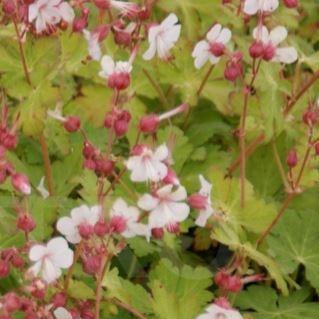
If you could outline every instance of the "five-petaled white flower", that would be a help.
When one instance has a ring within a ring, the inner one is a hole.
[[[137,235],[144,236],[147,238],[150,238],[150,231],[147,225],[143,224],[139,222],[140,214],[139,210],[135,207],[131,206],[128,206],[126,202],[122,198],[118,198],[113,205],[110,214],[111,218],[111,222],[114,217],[121,220],[116,221],[123,224],[123,231],[120,231],[122,235],[127,238],[131,238],[137,236]]]
[[[171,13],[166,19],[162,21],[160,25],[157,25],[150,27],[148,34],[149,47],[147,51],[143,55],[144,60],[150,60],[154,57],[156,53],[160,59],[167,59],[169,56],[169,52],[177,41],[180,35],[181,29],[181,25],[177,24],[178,20],[177,16],[175,14]]]
[[[88,51],[89,55],[93,60],[98,61],[100,60],[102,55],[101,48],[99,42],[99,33],[97,32],[91,32],[85,29],[83,31],[84,38],[86,39],[88,46]]]
[[[195,224],[201,227],[205,226],[209,217],[214,214],[214,210],[212,207],[211,198],[212,184],[207,181],[202,175],[199,175],[199,179],[200,181],[201,187],[198,193],[206,198],[205,204],[205,208],[199,210],[199,215],[196,220]]]
[[[138,202],[138,206],[142,209],[146,211],[150,211],[149,220],[149,229],[166,227],[169,228],[174,228],[174,226],[183,221],[188,217],[190,210],[189,206],[183,201],[187,198],[187,194],[185,188],[182,186],[178,186],[176,190],[172,190],[174,186],[169,184],[159,189],[153,194],[145,194],[140,198]]]
[[[277,0],[245,0],[244,6],[243,9],[244,13],[248,14],[249,15],[254,15],[258,12],[260,11],[263,12],[272,12],[277,9],[277,8],[279,5],[279,1]]]
[[[89,227],[93,228],[101,216],[101,206],[97,206],[89,207],[85,205],[80,206],[72,209],[71,212],[71,217],[62,217],[58,220],[57,225],[57,230],[66,237],[66,238],[70,243],[75,244],[79,243],[82,239],[80,232],[80,227]]]
[[[204,40],[198,42],[193,50],[192,55],[195,59],[194,63],[196,68],[199,69],[209,60],[212,64],[216,64],[220,59],[221,55],[223,55],[225,50],[225,45],[230,41],[231,37],[231,32],[228,28],[224,28],[219,24],[215,24],[210,30],[207,34],[206,37],[208,41]]]
[[[40,33],[44,31],[49,27],[53,26],[57,24],[62,20],[68,23],[72,23],[75,15],[73,10],[71,6],[67,2],[60,0],[37,0],[29,6],[29,22],[35,21],[36,32]]]
[[[66,310],[66,309],[62,307],[59,307],[55,309],[53,313],[56,319],[71,319],[73,318],[70,312]]]
[[[285,47],[281,48],[277,46],[281,43],[281,42],[285,40],[288,34],[286,28],[282,26],[278,26],[269,32],[267,28],[264,25],[256,27],[253,31],[253,36],[256,41],[260,41],[264,46],[264,51],[263,58],[267,60],[289,64],[295,62],[298,58],[297,50],[293,47]]]
[[[205,309],[207,313],[197,316],[197,318],[195,319],[244,319],[241,315],[237,310],[233,309],[227,309],[219,306],[215,304],[212,304]]]
[[[135,148],[133,155],[128,160],[126,164],[127,168],[131,171],[130,179],[134,182],[143,182],[147,181],[158,182],[165,178],[168,172],[168,168],[163,162],[167,159],[169,155],[169,151],[166,145],[164,143],[154,151],[144,145],[141,145]]]
[[[68,243],[64,238],[60,237],[55,237],[49,241],[46,245],[41,245],[39,244],[32,246],[29,252],[29,259],[35,263],[28,271],[34,276],[39,276],[48,283],[50,283],[54,281],[61,276],[62,272],[61,269],[67,269],[72,265],[73,261],[73,251],[68,247]]]

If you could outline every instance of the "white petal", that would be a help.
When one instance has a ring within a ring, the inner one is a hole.
[[[165,198],[169,196],[169,194],[170,196],[172,191],[173,185],[169,184],[167,185],[166,185],[156,191],[158,197],[161,198]]]
[[[192,55],[195,59],[194,64],[197,69],[200,69],[208,60],[210,55],[209,48],[209,44],[205,41],[204,40],[197,43],[192,53]]]
[[[187,198],[187,194],[186,190],[183,186],[179,186],[176,191],[175,191],[170,195],[170,199],[174,201],[181,201],[186,199]]]
[[[161,22],[161,26],[165,28],[170,28],[174,26],[178,21],[178,20],[177,16],[173,13],[171,13]]]
[[[212,184],[207,181],[203,176],[204,175],[199,175],[200,185],[201,183],[201,188],[199,192],[201,195],[205,196],[210,197],[212,188]]]
[[[168,204],[168,206],[172,213],[172,217],[171,221],[177,222],[181,222],[187,219],[188,216],[190,212],[190,209],[188,205],[184,203],[180,203],[172,202]]]
[[[43,32],[46,28],[46,22],[41,15],[38,15],[37,19],[36,20],[36,25],[35,23],[37,33],[39,33]]]
[[[276,46],[280,43],[285,40],[288,34],[287,30],[285,27],[281,26],[277,26],[272,30],[271,31],[269,36],[271,43],[275,45]]]
[[[62,307],[58,307],[58,308],[53,311],[55,312],[53,312],[56,319],[72,319],[72,315],[64,308]]]
[[[163,37],[163,41],[167,43],[172,43],[174,44],[179,38],[181,31],[181,25],[175,25],[164,33]]]
[[[257,0],[246,0],[244,4],[244,6],[243,10],[246,14],[251,15],[252,15],[256,14],[259,9],[260,9],[259,5],[259,1]]]
[[[39,13],[38,6],[36,3],[34,3],[29,6],[28,16],[29,22],[33,22],[31,21],[35,20]]]
[[[140,208],[146,211],[150,211],[152,210],[158,205],[159,201],[158,199],[154,197],[149,194],[144,194],[138,201],[138,203],[137,203]]]
[[[43,261],[39,261],[37,262],[33,265],[33,266],[28,269],[28,274],[29,272],[32,276],[37,277],[41,270],[42,262]]]
[[[150,229],[157,228],[163,228],[168,223],[170,215],[165,214],[165,210],[163,213],[162,208],[158,207],[158,208],[152,211],[149,216],[149,227]]]
[[[115,64],[113,60],[110,56],[104,55],[101,61],[101,63],[102,69],[106,77],[110,75],[114,72],[115,68]]]
[[[47,251],[46,246],[42,245],[35,245],[33,246],[32,246],[29,252],[29,259],[32,261],[37,261],[41,259],[46,253]]]
[[[232,33],[231,33],[230,29],[227,28],[223,28],[216,40],[216,42],[220,42],[224,44],[228,43],[230,41]]]
[[[277,8],[279,5],[279,1],[277,0],[265,0],[261,2],[261,10],[264,11],[268,12],[272,12],[277,9]]]
[[[165,161],[163,160],[167,159],[168,155],[169,155],[169,151],[166,145],[167,144],[163,144],[159,146],[156,150],[154,154],[154,158],[159,161]]]
[[[68,23],[72,23],[74,19],[75,15],[73,10],[71,6],[66,2],[62,2],[59,6],[59,11],[62,18],[62,19]]]
[[[81,223],[87,221],[87,219],[91,214],[90,208],[86,205],[81,205],[81,206],[74,208],[71,211],[71,217],[75,225],[77,226]]]
[[[53,264],[50,259],[46,258],[44,261],[41,275],[44,280],[48,283],[51,283],[61,276],[62,273],[60,269]]]
[[[198,217],[197,218],[195,222],[195,224],[201,227],[205,227],[206,224],[208,219],[212,216],[214,212],[212,208],[210,206],[209,208],[205,210],[201,210]]]
[[[210,43],[211,42],[215,42],[219,35],[222,29],[222,26],[219,24],[215,24],[210,30],[207,34],[206,36]]]
[[[253,38],[258,41],[261,41],[263,43],[268,44],[269,40],[270,41],[268,29],[263,25],[261,26],[257,26],[253,31]]]
[[[298,58],[298,54],[295,48],[293,47],[286,47],[284,48],[277,48],[275,52],[275,56],[272,60],[272,61],[284,63],[289,64],[294,63]]]
[[[217,64],[219,62],[220,58],[221,57],[217,57],[212,54],[209,55],[209,60],[211,64]]]
[[[156,44],[155,42],[151,42],[149,47],[147,51],[143,54],[143,59],[146,60],[150,60],[155,56],[156,52]]]

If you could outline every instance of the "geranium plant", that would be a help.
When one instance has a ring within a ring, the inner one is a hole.
[[[0,53],[1,116],[0,123],[0,319],[241,319],[245,318],[266,319],[318,318],[319,262],[318,168],[319,144],[319,52],[319,5],[317,0],[142,0],[1,0]]]

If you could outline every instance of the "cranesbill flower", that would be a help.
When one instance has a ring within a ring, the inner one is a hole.
[[[61,269],[67,269],[72,265],[73,261],[73,251],[68,247],[68,243],[63,237],[57,237],[52,239],[45,245],[39,245],[39,244],[32,246],[29,252],[29,259],[35,263],[29,270],[30,274],[34,276],[39,276],[48,283],[50,283],[54,281],[61,276],[62,272]]]
[[[93,60],[98,61],[101,59],[102,54],[99,42],[99,33],[89,31],[85,29],[81,32],[83,32],[84,37],[86,40],[88,45],[88,49],[89,55]]]
[[[123,236],[127,238],[131,238],[137,236],[137,235],[144,236],[148,238],[150,237],[150,231],[147,225],[145,225],[139,222],[140,214],[139,210],[135,207],[131,206],[128,206],[126,202],[122,198],[118,198],[113,205],[111,209],[111,214],[110,212],[111,219],[110,223],[112,227],[113,223],[121,224],[121,228],[122,228],[120,232]]]
[[[75,15],[73,10],[71,6],[67,2],[59,0],[37,0],[29,6],[29,22],[35,21],[36,32],[40,33],[44,31],[49,27],[53,26],[57,24],[62,20],[68,23],[72,23]]]
[[[288,33],[285,27],[279,25],[269,32],[267,28],[264,25],[256,27],[253,31],[253,36],[255,40],[260,42],[264,45],[263,54],[263,59],[269,61],[280,62],[288,64],[295,62],[298,58],[297,50],[293,47],[279,47],[279,44],[286,39]]]
[[[94,226],[97,222],[101,216],[101,207],[97,206],[89,207],[85,205],[80,206],[75,208],[71,210],[71,217],[62,217],[58,220],[57,225],[57,230],[66,237],[66,238],[70,243],[75,244],[79,243],[82,239],[82,237],[87,237],[94,232]]]
[[[212,64],[216,64],[220,59],[220,57],[224,54],[225,50],[225,45],[230,41],[231,37],[231,32],[228,28],[224,28],[219,24],[215,24],[206,35],[207,41],[205,40],[199,41],[196,45],[192,53],[193,58],[195,58],[194,64],[197,69],[200,69],[208,60]]]
[[[220,318],[227,319],[243,319],[243,318],[240,313],[236,310],[227,305],[227,307],[224,307],[221,305],[214,303],[206,308],[206,313],[198,316],[196,319],[222,319]]]
[[[169,58],[169,52],[177,41],[180,35],[181,25],[177,24],[178,20],[177,16],[175,14],[171,13],[166,19],[162,21],[160,25],[151,26],[148,32],[148,36],[149,46],[148,50],[144,53],[143,58],[146,60],[150,60],[157,54],[159,58],[164,60]]]
[[[128,87],[130,83],[130,73],[132,70],[132,66],[130,62],[125,62],[121,61],[115,62],[113,60],[110,56],[104,55],[101,61],[101,65],[102,69],[99,73],[99,76],[108,80],[108,86],[113,89],[122,90]]]
[[[244,6],[243,9],[244,13],[248,14],[249,15],[254,15],[258,12],[272,12],[277,9],[277,8],[279,5],[279,1],[277,0],[245,0]]]
[[[186,189],[182,186],[178,186],[176,190],[173,190],[173,185],[167,185],[157,190],[154,194],[145,194],[140,198],[138,202],[138,206],[142,209],[150,212],[149,219],[149,227],[150,229],[167,227],[165,228],[171,229],[176,228],[176,225],[183,221],[188,217],[190,210],[189,206],[184,202],[187,197]]]
[[[127,168],[131,171],[130,179],[134,182],[143,182],[147,181],[158,182],[165,178],[168,172],[168,168],[164,162],[168,157],[169,153],[167,146],[163,144],[154,151],[145,145],[139,145],[134,149],[133,154],[128,160],[126,164]]]

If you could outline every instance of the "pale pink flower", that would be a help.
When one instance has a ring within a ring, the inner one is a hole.
[[[53,313],[55,317],[55,319],[71,319],[73,318],[70,312],[66,310],[66,309],[62,307],[59,307],[55,309]]]
[[[207,313],[197,316],[197,318],[195,319],[244,319],[241,315],[237,310],[233,309],[224,308],[216,304],[212,304],[205,309]]]
[[[101,216],[101,206],[97,206],[89,207],[85,205],[80,206],[75,208],[71,210],[71,217],[62,217],[58,220],[57,225],[57,230],[66,237],[66,238],[70,243],[75,244],[79,243],[82,239],[80,232],[80,227],[89,227],[93,230],[94,226],[97,222]]]
[[[189,206],[184,202],[187,197],[186,189],[182,186],[178,186],[176,190],[173,190],[174,185],[167,185],[157,190],[154,194],[145,194],[140,198],[138,202],[138,206],[142,209],[150,212],[149,219],[149,229],[168,227],[169,228],[173,228],[188,217],[190,210]]]
[[[258,12],[272,12],[277,9],[277,8],[279,5],[279,1],[277,0],[245,0],[244,6],[243,9],[244,13],[248,14],[249,15],[254,15]]]
[[[35,21],[35,26],[37,34],[45,31],[48,27],[53,26],[57,24],[62,20],[68,23],[72,23],[75,15],[73,10],[71,6],[67,2],[60,0],[37,0],[29,6],[29,22]]]
[[[231,37],[231,32],[228,28],[224,28],[219,24],[215,24],[206,35],[207,41],[205,40],[199,41],[196,45],[192,53],[192,57],[195,59],[194,63],[196,68],[199,69],[208,61],[212,64],[217,64],[220,58],[224,53],[225,49],[225,45],[230,41]]]
[[[148,147],[144,145],[140,145],[135,148],[135,154],[127,160],[126,166],[131,172],[130,178],[134,182],[145,182],[147,181],[158,182],[165,178],[168,172],[168,168],[164,162],[168,157],[169,153],[167,146],[163,144],[154,151]]]
[[[166,19],[162,21],[160,25],[151,26],[148,33],[149,49],[144,53],[143,58],[146,60],[150,60],[157,54],[160,59],[167,59],[169,56],[169,52],[177,41],[180,35],[181,29],[181,25],[177,24],[178,20],[177,16],[175,14],[171,13]]]
[[[267,60],[289,64],[295,62],[298,58],[297,50],[293,47],[279,47],[279,44],[286,39],[288,33],[285,27],[281,26],[276,27],[269,32],[267,28],[264,25],[256,27],[253,31],[253,36],[256,41],[260,41],[264,46],[264,51],[263,58]]]
[[[130,238],[137,236],[137,235],[141,236],[145,236],[146,238],[150,238],[150,231],[147,225],[143,224],[139,222],[140,217],[140,213],[137,208],[132,206],[128,206],[126,202],[122,198],[118,198],[112,206],[110,215],[112,220],[113,217],[119,218],[123,221],[124,229],[121,233],[123,237]]]
[[[206,224],[208,219],[214,214],[214,210],[212,207],[211,198],[212,184],[207,181],[202,175],[199,175],[199,179],[200,181],[201,187],[199,191],[199,194],[206,198],[204,205],[204,208],[199,210],[199,215],[196,219],[195,224],[203,228]]]
[[[93,60],[98,61],[101,59],[102,53],[99,42],[99,38],[100,36],[98,32],[91,32],[85,29],[81,32],[83,32],[84,37],[86,40],[88,45],[88,49],[89,55]]]
[[[50,283],[54,281],[61,276],[62,272],[61,269],[67,269],[72,265],[73,261],[73,251],[68,247],[68,243],[64,238],[60,237],[55,237],[49,241],[46,245],[39,245],[39,244],[32,246],[29,252],[29,259],[35,263],[29,270],[30,274],[34,276],[39,276],[48,283]]]

